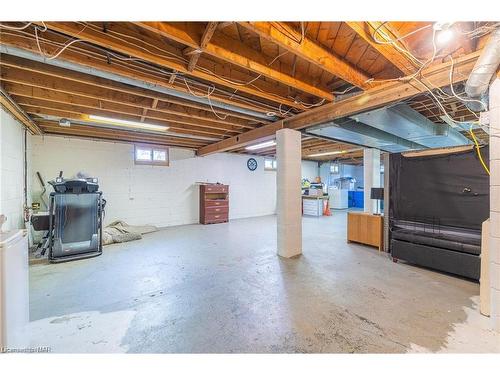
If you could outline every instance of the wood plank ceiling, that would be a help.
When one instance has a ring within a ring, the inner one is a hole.
[[[37,61],[9,53],[0,54],[0,80],[3,89],[44,133],[119,141],[158,144],[195,149],[260,128],[275,121],[295,115],[378,85],[380,80],[393,79],[417,72],[416,59],[426,59],[432,51],[430,23],[404,22],[174,22],[13,22],[1,24],[0,45],[40,57]],[[358,146],[304,136],[302,144],[304,158],[319,160],[341,159],[354,160],[362,154]],[[89,115],[168,126],[165,132],[123,129],[91,121]],[[434,122],[443,123],[441,109],[425,94],[408,99],[408,104]],[[482,43],[462,36],[451,45],[440,49],[440,55],[452,54],[456,58],[475,51]],[[460,120],[470,120],[472,115],[459,100],[448,100],[446,107],[450,114]],[[414,33],[398,42],[398,47],[377,42],[374,38],[375,29],[381,35],[396,39],[409,33]],[[273,156],[276,148],[270,147],[252,153]],[[460,30],[471,30],[476,26],[471,23],[459,23]],[[71,127],[58,125],[61,118],[71,120]],[[250,153],[243,146],[233,152]],[[118,82],[117,76],[127,79]]]

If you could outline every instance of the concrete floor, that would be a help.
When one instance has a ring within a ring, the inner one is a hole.
[[[345,243],[346,212],[334,212],[333,217],[303,218],[303,255],[296,259],[283,259],[276,256],[276,218],[272,216],[235,220],[227,224],[172,227],[146,236],[140,241],[106,246],[102,257],[61,264],[31,266],[30,282],[32,346],[50,346],[54,352],[143,352],[218,353],[241,352],[264,353],[326,352],[331,353],[382,353],[451,351],[456,352],[500,352],[500,336],[488,329],[488,320],[477,312],[479,285],[470,281],[392,261],[374,248]]]

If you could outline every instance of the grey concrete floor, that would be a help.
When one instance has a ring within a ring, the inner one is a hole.
[[[30,327],[33,345],[50,346],[55,352],[91,352],[220,353],[240,352],[265,353],[325,352],[330,353],[358,352],[393,353],[416,351],[441,351],[454,342],[456,351],[500,351],[499,337],[484,326],[488,320],[477,313],[478,283],[392,261],[374,248],[345,243],[346,213],[336,211],[332,217],[303,218],[303,255],[294,259],[283,259],[276,255],[276,217],[272,216],[235,220],[226,224],[171,227],[145,236],[144,240],[107,246],[101,257],[61,264],[31,266],[30,272]],[[469,350],[459,347],[474,337],[484,344]],[[468,328],[455,340],[452,335],[462,326]],[[468,324],[468,311],[474,313],[474,323]]]

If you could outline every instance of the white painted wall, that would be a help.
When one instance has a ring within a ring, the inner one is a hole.
[[[7,216],[7,221],[2,228],[4,230],[24,228],[23,211],[24,200],[23,195],[24,173],[23,175],[24,155],[24,127],[9,113],[0,107],[0,213]]]
[[[49,136],[44,137],[34,136],[32,140],[32,158],[33,198],[35,202],[40,190],[34,174],[39,170],[45,180],[50,180],[56,177],[59,171],[63,169],[65,177],[71,177],[81,170],[99,178],[101,189],[107,202],[106,223],[120,219],[132,224],[149,224],[164,226],[197,223],[199,214],[198,186],[194,182],[219,182],[230,185],[230,219],[274,214],[276,210],[276,171],[264,171],[263,158],[255,157],[259,163],[257,171],[249,171],[246,165],[249,156],[224,153],[201,157],[194,157],[194,151],[170,148],[170,167],[135,165],[133,159],[134,145],[127,144],[75,139]]]
[[[306,160],[302,160],[301,166],[302,178],[306,178],[311,182],[313,182],[318,175],[319,177],[319,173],[318,162]]]
[[[363,188],[364,184],[364,175],[363,166],[361,165],[357,166],[345,164],[343,164],[342,171],[342,177],[352,177],[356,179],[356,182],[355,187],[358,188]]]

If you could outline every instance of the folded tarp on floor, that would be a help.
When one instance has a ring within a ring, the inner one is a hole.
[[[131,241],[141,239],[143,234],[154,232],[158,230],[158,228],[154,226],[149,225],[143,226],[136,226],[130,225],[122,221],[115,221],[105,227],[103,231],[103,244],[106,245],[114,243],[118,243]]]

